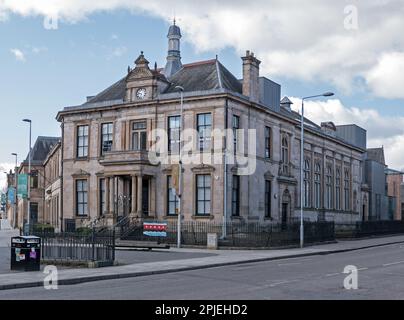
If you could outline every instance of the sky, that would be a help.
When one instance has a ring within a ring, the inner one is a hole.
[[[260,74],[282,84],[282,95],[291,97],[297,111],[300,106],[300,97],[331,91],[336,94],[333,98],[307,102],[306,115],[316,122],[333,121],[337,124],[356,123],[368,131],[368,147],[384,146],[387,163],[391,168],[404,169],[404,71],[404,18],[404,0],[312,0],[305,1],[303,6],[301,0],[258,0],[252,1],[230,0],[207,0],[203,1],[181,0],[95,0],[0,0],[0,134],[1,138],[0,159],[0,189],[4,183],[4,171],[12,168],[14,160],[10,153],[17,152],[21,161],[28,153],[28,126],[21,119],[28,118],[33,119],[33,136],[60,136],[60,128],[55,116],[64,107],[83,103],[86,97],[98,93],[125,75],[128,65],[132,66],[141,50],[152,64],[164,65],[167,52],[167,29],[175,16],[182,31],[182,63],[214,58],[217,54],[221,62],[237,77],[241,77],[241,56],[249,49],[262,61]]]

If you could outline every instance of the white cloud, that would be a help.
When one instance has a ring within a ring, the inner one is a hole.
[[[404,38],[401,33],[404,28],[404,9],[403,0],[334,1],[330,0],[314,0],[303,3],[299,0],[291,0],[287,2],[280,0],[255,0],[251,1],[233,0],[209,0],[201,1],[177,0],[172,1],[160,0],[101,0],[93,1],[71,0],[27,0],[23,1],[9,0],[1,0],[0,5],[0,13],[5,14],[11,12],[22,15],[58,16],[63,21],[76,22],[95,12],[128,9],[136,13],[152,15],[170,22],[175,12],[187,41],[191,42],[198,51],[217,50],[227,47],[234,47],[240,55],[247,49],[254,50],[263,61],[262,67],[264,73],[270,76],[284,76],[305,81],[312,80],[330,82],[347,92],[360,83],[369,85],[375,95],[403,98],[402,94],[398,94],[395,86],[378,86],[386,78],[379,71],[403,60],[391,59],[397,54],[404,51]],[[346,30],[344,24],[347,16],[343,11],[349,4],[357,7],[359,26],[358,30]],[[356,81],[360,79],[368,81]]]
[[[25,62],[26,61],[25,54],[19,49],[13,48],[15,49],[10,49],[10,51],[14,56],[17,61]]]
[[[127,53],[127,47],[123,46],[119,47],[118,47],[113,50],[112,55],[112,56],[116,57],[120,57]]]
[[[35,47],[35,46],[31,48],[32,52],[32,53],[37,54],[44,53],[42,52],[47,52],[48,50],[48,48],[46,47]]]
[[[402,153],[404,142],[404,117],[394,116],[387,116],[380,114],[377,110],[371,109],[361,109],[353,107],[347,107],[342,104],[340,100],[336,99],[332,99],[324,101],[305,101],[305,116],[318,124],[327,121],[333,121],[336,125],[349,124],[355,124],[367,130],[368,143],[368,147],[379,147],[384,146],[385,150],[386,161],[389,167],[402,170],[404,169],[404,160]],[[294,103],[293,110],[300,112],[301,100],[297,98],[290,98]]]
[[[8,16],[6,12],[4,12],[0,11],[0,22],[5,21],[9,20],[8,19]]]
[[[389,98],[404,98],[404,51],[402,52],[395,52],[383,54],[379,60],[377,65],[368,72],[366,79],[369,85],[378,96]]]

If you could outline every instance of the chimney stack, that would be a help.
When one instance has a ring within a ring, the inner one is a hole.
[[[252,102],[259,102],[259,68],[261,61],[255,57],[253,52],[247,51],[245,57],[242,57],[243,63],[243,95],[248,96]]]

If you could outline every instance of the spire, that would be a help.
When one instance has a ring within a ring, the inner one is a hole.
[[[168,39],[168,49],[167,62],[164,71],[164,75],[169,78],[182,68],[180,48],[180,40],[182,37],[180,28],[176,24],[176,20],[174,17],[173,25],[170,26],[167,37]]]

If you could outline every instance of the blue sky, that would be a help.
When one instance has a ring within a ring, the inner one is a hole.
[[[0,5],[0,86],[1,103],[0,132],[2,139],[0,153],[0,164],[13,163],[11,153],[16,152],[25,157],[27,153],[27,125],[20,120],[27,117],[32,119],[34,139],[37,135],[60,136],[59,125],[54,118],[62,107],[84,103],[86,95],[94,95],[121,78],[140,52],[144,51],[148,60],[161,66],[165,63],[167,48],[166,34],[169,23],[169,14],[158,14],[152,11],[122,8],[91,12],[77,18],[66,15],[59,23],[57,30],[46,30],[43,25],[43,15],[41,11],[19,12],[19,8],[4,9],[8,17],[2,21]],[[327,58],[322,63],[324,72],[316,65],[316,71],[311,74],[309,68],[302,70],[302,60],[291,60],[283,63],[294,52],[307,52],[321,43],[320,34],[318,42],[300,48],[288,43],[281,44],[284,56],[271,56],[271,50],[275,50],[274,46],[265,47],[260,39],[248,39],[250,33],[242,34],[232,42],[232,36],[210,10],[190,20],[192,15],[198,15],[194,11],[184,12],[177,17],[183,32],[182,53],[183,63],[212,58],[217,54],[224,65],[237,76],[241,77],[241,53],[248,49],[255,51],[262,60],[262,74],[281,84],[283,96],[299,97],[333,90],[337,96],[331,100],[313,103],[311,115],[315,121],[358,122],[368,130],[371,146],[384,145],[388,149],[390,144],[401,147],[404,142],[404,131],[386,130],[392,126],[403,127],[404,121],[403,95],[389,100],[389,94],[377,94],[377,89],[363,83],[370,80],[364,76],[369,70],[377,74],[373,67],[383,58],[385,53],[404,52],[404,42],[394,40],[375,49],[373,62],[369,62],[366,71],[360,61],[353,61],[351,66],[331,58],[335,52],[326,53],[334,67],[328,69]],[[404,167],[404,162],[399,154],[390,155],[387,149],[387,157],[395,167]],[[284,33],[292,38],[297,31],[285,28]],[[224,6],[213,12],[228,14]],[[357,47],[357,52],[367,53],[365,44],[362,49]],[[359,44],[367,34],[357,35]],[[373,12],[364,7],[364,12],[370,16]],[[258,18],[255,31],[262,27]],[[210,27],[205,30],[200,29],[201,24]],[[297,23],[290,19],[289,24]],[[339,78],[351,80],[344,82]],[[284,71],[277,69],[278,64]],[[369,56],[363,53],[365,59]]]

